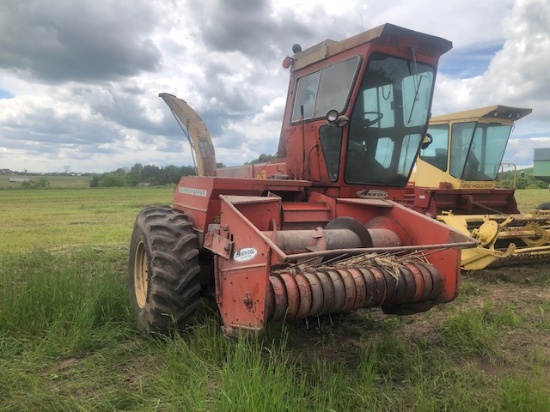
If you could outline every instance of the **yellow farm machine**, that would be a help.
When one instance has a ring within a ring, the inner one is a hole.
[[[498,105],[481,108],[432,118],[412,176],[403,203],[415,210],[437,219],[479,241],[478,247],[462,251],[461,265],[466,270],[478,270],[490,266],[505,265],[550,259],[550,211],[539,210],[521,214],[517,207],[514,184],[507,188],[496,186],[503,169],[501,163],[514,123],[529,114],[532,110]]]
[[[201,297],[214,299],[221,315],[225,334],[261,333],[269,322],[379,307],[386,313],[403,315],[416,313],[453,300],[458,294],[461,250],[477,244],[469,235],[395,202],[403,199],[409,177],[427,129],[439,57],[453,47],[448,40],[386,24],[341,41],[327,40],[305,50],[296,44],[282,65],[290,71],[289,88],[276,161],[217,170],[212,142],[205,125],[187,103],[170,94],[161,95],[187,133],[195,153],[198,176],[184,176],[175,188],[172,206],[146,207],[136,218],[130,246],[129,284],[138,326],[144,332],[165,332],[173,328],[183,328],[190,322]]]

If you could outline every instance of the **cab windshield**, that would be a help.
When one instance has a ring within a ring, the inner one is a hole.
[[[497,177],[511,131],[512,126],[493,123],[468,122],[454,124],[451,132],[452,134],[450,164],[450,174],[455,177],[463,180],[494,181]]]
[[[361,88],[350,121],[346,160],[345,175],[346,182],[356,184],[402,186],[406,184],[417,155],[428,118],[432,93],[434,85],[434,71],[432,67],[415,62],[374,53],[369,62],[361,83]]]

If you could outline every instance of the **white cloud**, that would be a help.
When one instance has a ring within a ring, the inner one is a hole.
[[[101,172],[129,166],[135,163],[165,165],[190,165],[192,160],[184,135],[158,94],[166,91],[184,99],[199,112],[214,138],[218,161],[232,166],[257,158],[260,153],[272,154],[276,152],[286,98],[288,74],[280,65],[294,42],[307,47],[328,38],[339,39],[387,22],[453,40],[454,49],[442,57],[432,112],[436,115],[495,104],[533,108],[532,114],[518,122],[505,157],[530,166],[534,147],[550,147],[550,16],[550,0],[469,0],[397,2],[344,0],[338,2],[274,0],[225,2],[218,0],[197,2],[163,0],[131,2],[131,6],[108,0],[97,1],[92,9],[84,0],[74,0],[70,5],[37,6],[37,0],[21,0],[16,7],[2,7],[0,15],[0,90],[14,98],[0,99],[0,167],[17,170],[62,171],[64,165],[71,165],[71,170]],[[21,42],[20,32],[26,32],[25,42]]]

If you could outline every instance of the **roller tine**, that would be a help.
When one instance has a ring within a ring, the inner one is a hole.
[[[378,301],[378,295],[379,297],[378,290],[376,280],[374,276],[367,266],[360,269],[362,275],[366,286],[366,297],[364,307],[372,307],[377,305]]]
[[[335,289],[334,285],[326,271],[322,270],[318,270],[316,274],[321,284],[323,290],[323,294],[324,298],[322,307],[320,310],[320,314],[329,313],[334,305],[335,297]]]
[[[386,297],[382,303],[383,304],[388,304],[393,303],[396,298],[397,298],[399,282],[395,277],[383,268],[379,267],[378,269],[382,275],[385,281],[386,285],[386,290],[387,292]]]
[[[287,308],[287,293],[286,288],[283,281],[280,276],[276,275],[272,275],[270,278],[271,291],[273,291],[274,300],[273,305],[273,309],[272,316],[273,320],[279,320],[284,318]]]
[[[345,304],[346,298],[346,291],[344,282],[339,272],[335,270],[326,270],[329,276],[334,287],[334,299],[332,307],[328,310],[331,312],[337,312],[341,311]]]
[[[364,307],[367,300],[367,291],[365,282],[363,277],[361,273],[357,268],[351,268],[347,270],[351,275],[353,279],[355,286],[356,293],[356,297],[354,305],[352,309],[356,310]]]
[[[323,307],[324,301],[324,293],[323,289],[322,284],[317,274],[310,272],[304,272],[303,275],[307,280],[309,284],[311,293],[311,306],[309,312],[307,316],[316,316],[320,314]]]
[[[342,309],[343,312],[348,312],[354,307],[356,299],[356,288],[354,280],[351,274],[345,269],[338,269],[338,274],[339,272],[344,282],[345,290],[345,301],[344,305]]]
[[[405,284],[406,284],[406,289],[405,300],[403,303],[413,302],[416,294],[416,286],[414,276],[410,269],[405,266],[400,267],[401,274]]]
[[[312,294],[310,284],[307,278],[302,274],[300,273],[295,276],[298,286],[300,298],[300,302],[298,311],[296,315],[296,319],[303,319],[309,316],[312,304]]]

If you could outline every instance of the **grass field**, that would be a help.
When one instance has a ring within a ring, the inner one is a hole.
[[[147,204],[169,204],[173,188],[13,190],[0,191],[0,232],[2,236],[0,260],[0,411],[130,410],[135,411],[410,411],[550,411],[550,271],[543,265],[487,270],[464,276],[458,300],[411,317],[386,316],[377,310],[316,318],[303,322],[272,324],[264,337],[246,340],[231,340],[221,335],[218,317],[207,304],[200,309],[197,324],[187,333],[168,339],[143,338],[136,332],[126,286],[128,243],[136,213]],[[517,191],[522,211],[548,200],[548,190]]]
[[[0,226],[4,239],[10,239],[4,242],[4,248],[11,251],[42,249],[73,249],[86,246],[114,247],[126,247],[129,239],[136,214],[147,204],[167,204],[171,202],[173,187],[160,187],[147,189],[135,188],[55,189],[45,190],[8,190],[0,191],[0,211],[1,215]]]
[[[535,209],[539,205],[546,202],[550,202],[550,190],[544,189],[526,189],[524,190],[516,190],[516,198],[518,205],[519,210],[522,212],[529,212]]]

